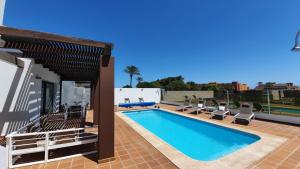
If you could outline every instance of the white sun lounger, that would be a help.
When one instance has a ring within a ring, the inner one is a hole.
[[[191,103],[191,99],[186,99],[183,105],[182,105],[176,107],[176,111],[180,111],[178,110],[184,111],[185,109],[192,108],[193,107]]]
[[[192,108],[191,111],[192,112],[196,112],[197,116],[199,113],[200,111],[201,113],[201,111],[206,109],[205,102],[206,101],[200,100],[199,100],[197,105]]]
[[[212,112],[211,113],[211,118],[215,116],[221,116],[222,118],[222,120],[226,117],[229,112],[229,108],[228,110],[226,103],[221,103],[218,107],[218,109]]]
[[[243,103],[242,105],[241,103],[240,112],[235,115],[234,118],[233,122],[235,123],[236,121],[236,119],[240,119],[247,120],[249,123],[250,124],[251,119],[254,118],[255,118],[255,116],[253,112],[252,113],[253,106],[247,103]]]

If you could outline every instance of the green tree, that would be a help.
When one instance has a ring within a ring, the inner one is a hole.
[[[253,106],[257,111],[261,111],[263,108],[263,106],[259,103],[255,102],[254,101]]]
[[[132,79],[134,75],[140,75],[140,71],[139,70],[136,66],[132,65],[131,66],[127,66],[124,70],[124,72],[130,75],[130,85],[132,88]]]
[[[188,90],[199,90],[199,88],[197,84],[195,82],[191,81],[189,82],[187,82],[186,85]]]
[[[213,85],[211,85],[207,84],[209,85],[204,85],[201,90],[205,90],[214,91],[218,91],[219,90],[217,86]]]
[[[186,90],[187,88],[186,84],[182,81],[180,80],[175,80],[177,81],[173,81],[170,83],[165,87],[166,89],[167,90],[171,90],[169,91],[176,90]]]
[[[137,86],[139,88],[160,88],[160,87],[159,83],[151,82],[140,82],[142,83],[138,83]]]
[[[299,97],[295,97],[295,101],[294,105],[299,106],[300,104],[300,98]]]
[[[169,77],[158,80],[156,81],[160,83],[162,87],[165,87],[171,83],[171,82],[176,81],[182,81],[183,83],[184,79],[182,76],[178,76],[174,77]]]
[[[136,79],[138,83],[138,84],[144,81],[142,77],[140,76],[139,75]]]

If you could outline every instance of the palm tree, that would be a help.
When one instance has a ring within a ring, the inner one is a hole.
[[[140,83],[144,81],[142,77],[140,76],[139,75],[136,79],[138,83]]]
[[[133,65],[129,66],[127,66],[124,70],[124,72],[130,75],[130,85],[132,88],[132,77],[135,75],[140,75],[139,69],[135,66]]]

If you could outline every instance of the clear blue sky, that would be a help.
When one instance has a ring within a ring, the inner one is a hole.
[[[4,23],[7,26],[36,30],[111,42],[115,44],[113,52],[116,58],[116,86],[120,87],[129,83],[129,77],[122,71],[126,65],[135,65],[139,67],[144,79],[149,81],[164,77],[180,75],[184,76],[186,81],[192,81],[203,83],[212,81],[223,82],[239,81],[249,84],[253,87],[258,81],[294,82],[300,85],[300,53],[295,53],[290,51],[293,45],[296,32],[300,29],[300,0],[294,0],[173,0],[90,0],[86,1],[80,0],[7,0]]]

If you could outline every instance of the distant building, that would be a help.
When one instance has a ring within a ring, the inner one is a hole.
[[[209,82],[208,85],[212,86],[216,86],[220,84],[216,82]]]
[[[255,90],[262,90],[260,91],[265,90],[298,90],[300,89],[297,85],[296,87],[293,83],[278,83],[278,84],[274,82],[268,82],[264,84],[265,83],[259,82],[257,86],[256,85]]]
[[[258,84],[254,89],[254,90],[261,91],[265,90],[265,86],[263,82],[258,82]]]
[[[240,82],[235,81],[230,83],[225,83],[209,82],[208,85],[211,86],[215,86],[219,87],[223,89],[237,91],[248,91],[250,89],[247,84],[240,83]]]
[[[256,85],[255,90],[260,91],[269,91],[272,96],[273,96],[273,100],[280,100],[280,99],[285,97],[285,91],[291,91],[300,90],[299,86],[296,86],[292,83],[278,83],[278,84],[274,82],[269,82],[265,83],[259,82],[257,86]]]
[[[235,91],[248,91],[249,89],[249,88],[247,84],[243,84],[235,81],[236,82],[232,82],[232,86]]]

